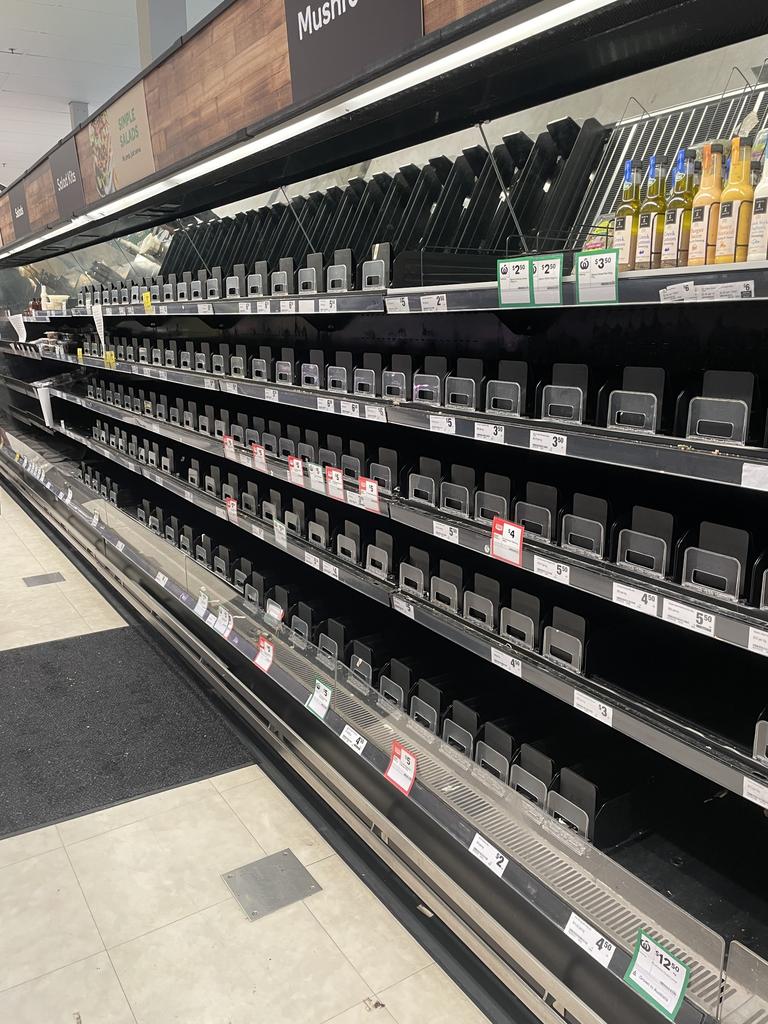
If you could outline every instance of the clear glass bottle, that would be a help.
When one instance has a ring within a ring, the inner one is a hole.
[[[688,265],[694,266],[714,263],[722,184],[723,148],[722,144],[715,143],[704,146],[703,167],[701,188],[693,199]]]
[[[696,155],[696,149],[681,149],[677,158],[673,185],[667,202],[661,260],[661,267],[687,266],[691,220],[691,214],[694,195],[694,175]]]
[[[751,261],[761,261],[768,260],[768,153],[763,160],[762,175],[754,194],[752,219],[747,259]]]
[[[646,198],[640,206],[635,266],[639,270],[657,269],[660,265],[664,228],[664,215],[666,211],[666,178],[669,162],[666,156],[653,155],[650,159]]]
[[[614,224],[613,247],[619,250],[618,266],[619,272],[635,269],[635,263],[640,203],[642,164],[641,160],[627,160],[625,164],[624,182],[622,190],[622,198],[616,210]]]
[[[722,192],[721,199],[715,262],[720,264],[746,261],[749,242],[754,192],[750,179],[751,167],[751,140],[747,137],[737,137],[732,140],[730,167],[727,184]]]

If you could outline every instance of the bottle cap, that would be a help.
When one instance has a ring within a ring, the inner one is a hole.
[[[634,170],[643,170],[643,161],[640,159],[633,159],[631,162],[631,168],[634,172]]]
[[[687,149],[685,152],[685,156],[686,160],[695,160],[697,156],[697,149]]]
[[[711,151],[713,154],[716,153],[722,154],[724,152],[724,148],[722,144],[718,143],[713,143],[711,146]]]
[[[749,136],[744,136],[739,138],[739,142],[741,146],[752,146],[752,138]]]

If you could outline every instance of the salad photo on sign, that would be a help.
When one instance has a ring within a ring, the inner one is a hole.
[[[89,137],[94,164],[97,189],[100,196],[105,197],[114,193],[117,189],[115,178],[112,135],[108,111],[104,111],[89,123]]]

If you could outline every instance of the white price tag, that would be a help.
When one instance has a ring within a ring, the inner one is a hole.
[[[296,304],[295,300],[280,300],[280,312],[284,314],[288,313],[288,314],[296,312]]]
[[[255,469],[264,473],[269,473],[266,462],[266,453],[264,447],[259,444],[252,443],[251,446],[253,465]]]
[[[315,304],[313,299],[298,299],[298,313],[311,314],[315,312]]]
[[[555,562],[535,554],[534,559],[534,573],[565,585],[570,585],[570,567],[564,564]]]
[[[383,422],[387,422],[387,417],[386,410],[383,406],[367,405],[365,407],[365,418],[370,421]]]
[[[545,256],[531,257],[531,269],[533,288],[533,303],[537,306],[550,306],[562,304],[562,276],[563,258],[562,254]]]
[[[318,299],[318,313],[337,313],[337,299],[326,299]]]
[[[380,514],[379,489],[378,481],[360,476],[359,481],[359,493],[361,506],[368,511]]]
[[[319,571],[321,567],[321,562],[320,557],[310,552],[305,552],[304,558],[305,564],[310,566],[314,569]]]
[[[226,607],[220,606],[218,614],[214,626],[215,631],[226,639],[230,636],[234,625],[234,620],[232,615]]]
[[[264,396],[264,400],[270,402],[279,403],[279,393],[277,389],[269,388],[265,388]]]
[[[341,734],[340,737],[345,744],[353,749],[359,755],[361,756],[367,744],[367,740],[359,734],[350,726],[346,725]]]
[[[503,444],[505,441],[505,434],[503,425],[479,422],[476,422],[474,426],[474,439],[491,443]]]
[[[385,777],[388,781],[405,795],[409,795],[415,780],[417,768],[417,760],[416,755],[409,751],[399,742],[393,741],[390,763],[385,773]]]
[[[497,277],[500,306],[530,306],[532,301],[532,283],[531,264],[528,258],[514,260],[499,260],[497,266]]]
[[[564,435],[554,433],[532,430],[530,434],[530,449],[534,451],[546,452],[561,455],[566,455],[567,451],[568,437]]]
[[[297,486],[304,487],[304,465],[303,461],[300,457],[292,456],[288,456],[288,470],[290,482]]]
[[[203,315],[212,315],[214,311],[212,303],[198,303],[198,314]]]
[[[325,475],[323,467],[318,464],[309,462],[305,463],[308,475],[310,489],[318,493],[326,494],[325,481]]]
[[[459,544],[459,531],[457,527],[436,521],[433,521],[433,535],[439,538],[455,544]]]
[[[498,517],[494,517],[491,530],[491,557],[519,566],[522,564],[523,542],[525,530],[522,526]]]
[[[68,487],[64,499],[65,505],[70,505],[73,495],[72,489]]]
[[[233,497],[227,497],[225,500],[225,506],[226,516],[230,523],[238,523],[238,507],[237,500]]]
[[[564,930],[565,934],[605,968],[609,966],[615,951],[615,946],[588,923],[572,912]]]
[[[328,466],[326,469],[326,474],[327,492],[328,496],[336,500],[345,501],[343,473],[340,468]]]
[[[169,578],[160,571],[156,573],[155,580],[159,583],[161,587],[165,587],[167,585]]]
[[[764,656],[768,656],[768,632],[754,627],[750,627],[749,632],[748,649],[753,652]]]
[[[257,312],[259,315],[270,314],[271,310],[270,302],[267,300],[265,301],[257,301]]]
[[[340,403],[340,411],[342,416],[359,417],[360,409],[359,403],[341,400]]]
[[[251,532],[253,536],[262,541],[264,541],[265,537],[263,528],[255,524],[251,524]]]
[[[158,310],[160,315],[164,316],[168,315],[168,306],[166,305],[159,305]]]
[[[335,409],[334,399],[320,396],[317,399],[317,407],[318,411],[329,413],[333,413]]]
[[[22,314],[15,314],[10,317],[10,322],[15,331],[20,342],[26,342],[27,336],[25,322]]]
[[[574,693],[574,707],[583,713],[611,727],[612,728],[613,710],[610,706],[595,699],[586,694],[576,690]]]
[[[658,611],[658,596],[648,592],[614,581],[612,591],[612,601],[623,606],[649,615],[656,616]]]
[[[618,250],[611,249],[591,252],[581,252],[576,255],[576,283],[577,301],[581,304],[618,303]]]
[[[670,1020],[675,1020],[682,1005],[689,982],[690,968],[641,930],[638,935],[636,948],[624,979],[626,983]]]
[[[663,603],[662,619],[676,625],[711,637],[715,636],[715,618],[713,614],[701,611],[689,606],[664,598]]]
[[[744,463],[742,469],[741,486],[746,488],[758,490],[768,490],[768,464],[763,465],[750,463]]]
[[[408,296],[398,296],[400,297],[385,298],[385,308],[387,313],[408,313],[410,312]]]
[[[324,574],[336,580],[339,580],[339,568],[332,563],[324,561],[322,564],[322,570]]]
[[[263,671],[268,672],[274,660],[274,645],[263,637],[260,637],[258,645],[258,653],[254,661],[257,667]]]
[[[218,385],[216,380],[211,378],[204,378],[204,385],[205,389],[210,390],[218,390]]]
[[[414,619],[414,606],[408,601],[399,596],[394,595],[392,599],[392,605],[393,609],[411,619]]]
[[[493,664],[518,677],[522,677],[522,664],[520,660],[503,651],[493,647],[491,649],[491,660]]]
[[[768,810],[768,786],[745,777],[743,783],[743,794],[744,798],[758,805],[764,809]]]
[[[122,541],[117,541],[115,545],[117,551],[122,553],[124,551],[125,547],[125,543]]]
[[[430,431],[445,434],[455,434],[456,430],[455,417],[436,415],[429,415],[429,427]]]
[[[207,614],[209,603],[209,596],[203,588],[200,593],[194,609],[195,614],[201,618],[205,618]]]
[[[284,549],[287,549],[287,529],[284,523],[280,523],[276,520],[273,521],[274,531],[274,537],[278,546]]]
[[[237,395],[239,394],[239,388],[237,382],[225,381],[222,384],[222,389],[226,392],[230,394]]]
[[[508,863],[509,859],[498,851],[494,846],[477,832],[469,848],[469,852],[479,860],[497,876],[502,877]]]
[[[326,716],[332,700],[332,688],[327,684],[316,678],[315,688],[313,693],[307,701],[305,706],[320,719],[324,720]]]
[[[229,435],[224,435],[222,439],[224,454],[227,459],[236,460],[236,455],[234,438]]]
[[[91,526],[95,528],[99,525],[100,520],[98,511],[93,513],[91,520]]]
[[[434,295],[421,296],[421,311],[426,313],[443,312],[447,312],[447,294],[436,294]]]
[[[241,301],[238,305],[238,310],[240,314],[252,314],[252,303],[247,301]]]

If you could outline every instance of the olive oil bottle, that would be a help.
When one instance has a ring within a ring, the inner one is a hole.
[[[666,196],[665,192],[668,158],[664,156],[655,155],[650,158],[646,198],[640,206],[635,268],[639,270],[657,269],[660,265],[664,228],[664,217],[666,210]]]
[[[635,269],[635,264],[639,217],[642,164],[640,160],[626,160],[621,202],[616,211],[614,225],[613,247],[619,250],[618,265],[619,272]]]
[[[673,186],[667,202],[662,249],[661,267],[687,266],[691,223],[692,207],[694,196],[694,181],[696,149],[680,149],[676,163]]]

